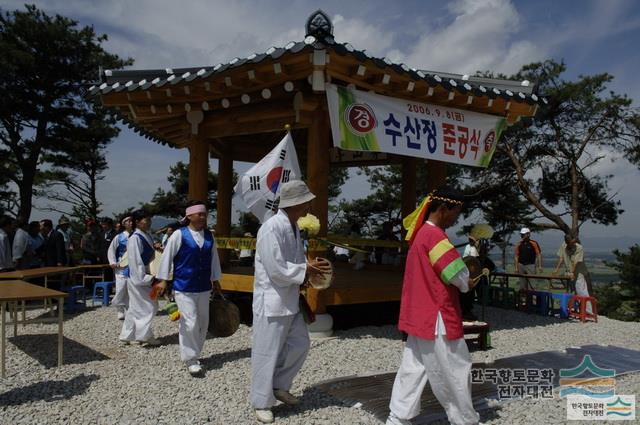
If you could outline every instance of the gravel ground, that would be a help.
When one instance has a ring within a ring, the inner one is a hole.
[[[231,338],[207,340],[202,356],[206,374],[201,378],[191,378],[180,362],[177,343],[177,325],[164,316],[154,318],[155,334],[165,344],[159,347],[119,346],[117,339],[121,324],[112,308],[97,307],[65,320],[65,365],[56,368],[56,324],[32,324],[18,328],[18,337],[14,339],[12,326],[7,327],[7,379],[0,382],[0,424],[40,423],[89,423],[106,424],[177,423],[256,424],[248,401],[251,328],[244,326]],[[360,409],[347,406],[312,387],[316,383],[344,376],[398,370],[403,345],[394,326],[362,327],[337,332],[335,337],[313,341],[309,356],[291,391],[302,398],[302,404],[295,408],[275,407],[277,424],[380,424],[374,416]],[[473,361],[483,361],[522,354],[589,344],[609,344],[640,350],[640,324],[620,322],[599,317],[599,322],[584,324],[488,308],[487,321],[493,324],[492,350],[472,352]],[[557,398],[550,400],[524,400],[501,404],[498,408],[482,413],[482,421],[491,424],[566,423],[566,400]],[[619,394],[640,394],[640,373],[618,379],[617,390]]]

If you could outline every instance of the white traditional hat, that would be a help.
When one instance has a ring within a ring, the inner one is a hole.
[[[526,234],[530,233],[530,229],[526,227],[524,227],[520,230],[520,234]]]
[[[304,182],[300,180],[293,180],[283,184],[280,191],[280,197],[279,208],[285,208],[306,203],[314,199],[315,195],[312,193]]]

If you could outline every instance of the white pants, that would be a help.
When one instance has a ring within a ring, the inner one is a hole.
[[[456,425],[477,424],[479,420],[479,414],[474,410],[471,395],[471,369],[472,363],[464,338],[453,340],[447,340],[445,335],[437,335],[435,341],[426,340],[409,335],[403,354],[402,362],[394,382],[390,405],[391,412],[399,419],[410,419],[420,414],[420,400],[425,384],[430,381],[431,388],[437,399],[444,408],[451,424]]]
[[[122,274],[115,274],[115,295],[112,301],[112,303],[116,308],[118,312],[126,312],[129,304],[129,297],[127,289],[127,282],[128,278]]]
[[[151,285],[137,285],[133,283],[131,279],[127,279],[126,285],[129,298],[129,307],[126,312],[125,318],[120,336],[120,340],[135,341],[146,341],[154,337],[151,325],[152,321],[158,310],[158,302],[150,298]]]
[[[189,365],[197,361],[203,348],[207,333],[209,321],[209,303],[211,291],[201,292],[185,292],[175,291],[175,300],[178,306],[180,312],[179,327],[179,338],[180,354],[181,360],[185,362]]]
[[[588,289],[587,283],[585,277],[582,273],[579,273],[576,278],[575,284],[576,294],[580,296],[586,296],[586,297],[590,296]],[[592,314],[592,307],[591,302],[587,302],[585,311],[589,314]]]
[[[273,393],[274,389],[290,390],[294,378],[303,365],[309,351],[310,341],[307,326],[300,312],[294,315],[275,317],[268,317],[260,315],[254,315],[253,320],[251,363],[252,368],[251,387],[251,405],[257,409],[268,409],[277,403]]]

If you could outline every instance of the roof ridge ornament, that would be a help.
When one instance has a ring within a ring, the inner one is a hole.
[[[315,36],[317,39],[322,40],[326,38],[333,39],[333,25],[331,21],[326,13],[320,9],[319,9],[310,15],[306,23],[306,36]]]

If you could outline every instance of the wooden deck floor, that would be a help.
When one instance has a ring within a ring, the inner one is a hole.
[[[357,271],[353,270],[353,266],[345,263],[334,263],[334,281],[331,287],[320,291],[312,289],[307,289],[307,299],[312,309],[317,313],[324,313],[327,306],[336,305],[359,304],[400,300],[403,274],[403,269],[399,267],[376,265],[367,265],[364,269]],[[253,292],[253,267],[236,267],[225,268],[221,281],[222,290],[244,292]]]

